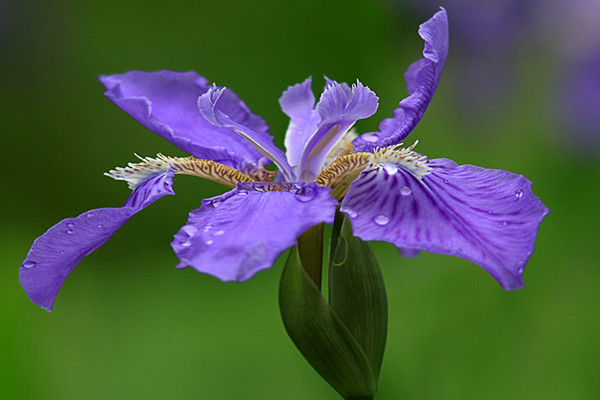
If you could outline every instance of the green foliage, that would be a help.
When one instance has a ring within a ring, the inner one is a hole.
[[[368,244],[352,236],[351,225],[342,214],[338,213],[332,235],[329,266],[330,276],[329,282],[330,302],[326,301],[312,276],[317,274],[307,272],[304,260],[317,260],[321,263],[322,255],[318,246],[305,246],[306,243],[322,243],[322,228],[308,230],[299,241],[299,245],[291,250],[282,274],[280,286],[280,308],[284,324],[292,341],[315,370],[346,399],[372,399],[376,395],[378,378],[384,351],[387,332],[387,303],[384,284],[375,255]],[[313,272],[315,263],[309,262]]]

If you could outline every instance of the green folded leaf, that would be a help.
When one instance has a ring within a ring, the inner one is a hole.
[[[387,338],[388,314],[386,291],[382,274],[376,258],[369,244],[353,236],[351,225],[345,214],[337,213],[329,258],[329,302],[335,313],[343,322],[359,344],[369,360],[376,383],[379,375]]]
[[[280,286],[280,308],[284,324],[288,334],[296,346],[311,365],[325,380],[347,400],[373,399],[376,392],[376,383],[369,359],[353,335],[331,308],[322,295],[319,289],[303,268],[297,248],[292,248],[283,271]]]

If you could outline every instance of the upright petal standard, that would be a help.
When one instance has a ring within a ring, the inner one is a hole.
[[[133,192],[123,207],[91,210],[75,218],[63,220],[36,239],[20,270],[20,281],[32,301],[50,311],[66,277],[82,259],[103,244],[131,216],[166,194],[174,194],[171,187],[174,174],[187,174],[218,182],[232,189],[223,195],[201,201],[201,207],[191,212],[188,221],[176,234],[172,244],[181,268],[189,266],[225,281],[244,281],[272,265],[280,254],[297,243],[297,238],[313,226],[332,222],[337,207],[348,216],[355,236],[367,240],[389,241],[411,255],[421,250],[462,257],[482,266],[507,290],[523,287],[521,276],[533,249],[539,223],[549,211],[531,191],[531,182],[524,177],[505,171],[458,164],[446,159],[431,160],[401,143],[421,120],[439,83],[448,50],[448,24],[446,12],[443,8],[418,29],[425,43],[423,57],[408,68],[405,77],[409,94],[390,117],[380,122],[378,131],[357,136],[351,129],[356,121],[374,115],[379,103],[375,93],[358,81],[352,86],[327,79],[324,91],[316,105],[310,79],[288,88],[278,102],[291,120],[285,136],[286,153],[276,147],[264,121],[256,115],[229,89],[212,85],[194,72],[133,72],[101,77],[107,97],[146,127],[189,153],[191,157],[147,157],[106,174],[114,179],[127,181]],[[272,162],[278,170],[264,168]]]

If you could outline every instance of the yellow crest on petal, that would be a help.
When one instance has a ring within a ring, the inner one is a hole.
[[[216,162],[211,160],[198,159],[194,157],[170,157],[158,154],[156,158],[148,157],[142,157],[135,155],[143,162],[137,163],[129,163],[127,167],[118,167],[104,174],[116,180],[124,180],[128,182],[129,188],[133,190],[138,184],[150,176],[157,173],[164,172],[171,168],[175,174],[184,174],[196,176],[210,180],[224,185],[230,187],[235,187],[238,183],[245,182],[255,182],[253,179],[233,168]]]
[[[342,156],[338,158],[326,167],[317,177],[315,181],[320,185],[332,188],[332,194],[335,198],[340,199],[345,195],[351,182],[356,179],[361,172],[368,166],[374,154],[364,152],[360,152]]]

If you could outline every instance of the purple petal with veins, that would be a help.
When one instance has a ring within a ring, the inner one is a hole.
[[[231,129],[216,127],[201,115],[197,107],[197,99],[211,88],[206,79],[193,72],[176,72],[164,70],[156,72],[133,71],[125,73],[100,77],[100,81],[108,89],[105,95],[147,128],[153,131],[188,153],[198,158],[216,161],[240,169],[245,169],[248,163],[257,164],[262,157],[261,153]],[[228,91],[222,100],[232,118],[262,135],[267,135],[268,127],[262,118],[251,113],[244,103],[232,91]]]
[[[313,180],[321,171],[325,160],[331,151],[345,134],[354,124],[357,120],[367,118],[376,112],[378,105],[378,97],[367,87],[362,85],[359,81],[351,88],[345,83],[340,84],[328,79],[328,83],[315,109],[320,118],[317,131],[310,137],[302,151],[298,169],[298,179],[304,181]]]
[[[377,240],[391,242],[399,248],[420,250],[462,257],[479,265],[491,274],[505,289],[517,289],[523,286],[521,275],[526,263],[532,252],[539,224],[549,211],[531,191],[531,182],[522,176],[501,170],[486,169],[470,165],[459,165],[448,159],[434,159],[427,164],[433,170],[420,180],[400,167],[395,169],[387,165],[367,169],[352,183],[349,191],[342,203],[341,210],[348,215],[352,223],[354,234],[364,240]]]
[[[250,184],[239,184],[237,188],[221,196],[203,200],[200,208],[190,212],[188,223],[176,234],[172,246],[180,261],[179,268],[190,266],[199,271],[216,277],[224,281],[246,281],[260,271],[271,267],[280,254],[288,248],[296,244],[296,238],[309,228],[320,223],[332,223],[337,202],[329,193],[330,189],[314,184],[297,184],[289,191],[261,191],[272,184],[263,182]]]
[[[132,216],[163,196],[173,194],[172,186],[173,172],[169,171],[149,178],[138,186],[121,208],[101,208],[88,211],[75,218],[70,218],[63,220],[52,227],[45,233],[35,240],[19,272],[20,283],[24,288],[32,302],[40,306],[48,311],[52,311],[55,299],[66,278],[83,258],[101,246]]]
[[[315,98],[311,88],[311,78],[309,78],[302,83],[291,86],[285,91],[279,100],[280,105],[284,113],[291,119],[285,137],[286,156],[290,165],[294,168],[299,165],[301,154],[307,142],[316,131],[320,118],[319,114],[314,110],[315,104]]]

